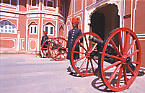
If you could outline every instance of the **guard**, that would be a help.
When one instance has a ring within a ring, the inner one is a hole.
[[[67,59],[69,59],[70,61],[70,68],[71,72],[70,75],[76,74],[76,73],[73,68],[71,63],[71,54],[72,48],[74,44],[74,43],[76,40],[78,36],[82,35],[82,33],[81,29],[78,29],[79,19],[80,18],[75,18],[75,16],[72,20],[72,23],[73,29],[69,31],[68,35],[68,39],[66,48],[68,48]],[[74,60],[79,59],[79,55],[77,52],[74,56]],[[75,51],[78,51],[79,53],[79,45],[75,47]],[[83,41],[82,39],[81,44]],[[76,64],[75,65],[76,67]]]
[[[45,56],[43,55],[43,53],[42,53],[42,44],[43,44],[43,42],[45,42],[45,40],[49,39],[49,37],[47,36],[47,31],[43,31],[43,35],[41,40],[41,58],[45,58]],[[47,48],[47,46],[46,46],[47,44],[43,46],[43,48]],[[46,50],[44,50],[46,54]],[[48,43],[48,42],[47,42]]]

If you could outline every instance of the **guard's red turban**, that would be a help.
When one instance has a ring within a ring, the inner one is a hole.
[[[72,20],[72,24],[73,23],[79,24],[79,18],[74,17]]]
[[[47,31],[43,31],[43,33],[47,34]]]

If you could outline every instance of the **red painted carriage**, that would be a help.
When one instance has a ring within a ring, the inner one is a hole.
[[[79,75],[84,76],[89,76],[94,75],[98,70],[102,80],[106,86],[110,89],[114,91],[121,91],[126,89],[129,88],[132,83],[133,83],[139,72],[140,67],[141,63],[141,49],[139,41],[135,33],[131,30],[127,28],[118,28],[111,32],[104,41],[96,34],[92,32],[89,32],[85,33],[78,37],[73,46],[71,55],[72,65],[74,69]],[[55,60],[57,60],[57,56],[60,61],[66,58],[66,56],[63,57],[65,58],[58,57],[58,55],[65,54],[67,53],[66,50],[66,40],[61,38],[57,38],[50,41],[51,43],[48,49],[49,51],[50,56]],[[80,57],[79,59],[75,60],[73,59],[75,53],[79,53]],[[76,51],[75,52],[75,47],[78,43],[80,46],[80,52]],[[52,42],[55,42],[59,44],[56,48]],[[63,43],[59,43],[60,39],[62,39]],[[81,40],[83,37],[83,43],[80,42],[80,38]],[[65,41],[65,45],[60,45],[64,43]],[[53,48],[55,49],[57,50],[53,50]],[[74,65],[77,64],[77,66]],[[56,51],[58,52],[53,52]]]
[[[67,40],[61,37],[55,37],[57,38],[52,38],[48,39],[44,42],[43,42],[42,46],[42,50],[43,54],[44,55],[48,58],[51,58],[56,61],[61,61],[65,59],[66,59],[67,55],[66,45],[67,41]]]

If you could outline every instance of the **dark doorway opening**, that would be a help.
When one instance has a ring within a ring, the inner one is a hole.
[[[118,14],[118,7],[114,4],[109,4],[105,5],[101,7],[96,9],[94,13],[92,14],[91,18],[91,22],[92,32],[96,33],[97,34],[104,40],[107,35],[114,29],[119,27],[120,25],[120,16]]]
[[[91,20],[92,32],[96,33],[97,34],[103,39],[104,39],[104,34],[103,34],[105,31],[105,17],[103,13],[95,12],[92,16]]]

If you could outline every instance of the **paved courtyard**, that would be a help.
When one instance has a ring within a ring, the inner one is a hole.
[[[35,56],[35,55],[15,54],[1,54],[0,57],[0,93],[103,93],[105,88],[100,78],[94,75],[95,76],[85,77],[81,77],[73,76],[69,75],[68,69],[69,65],[69,61],[68,60],[60,61],[53,61],[52,59],[44,58],[40,58]],[[145,91],[145,76],[140,76],[142,77],[137,77],[137,78],[130,88],[124,91],[118,93],[144,93]]]

